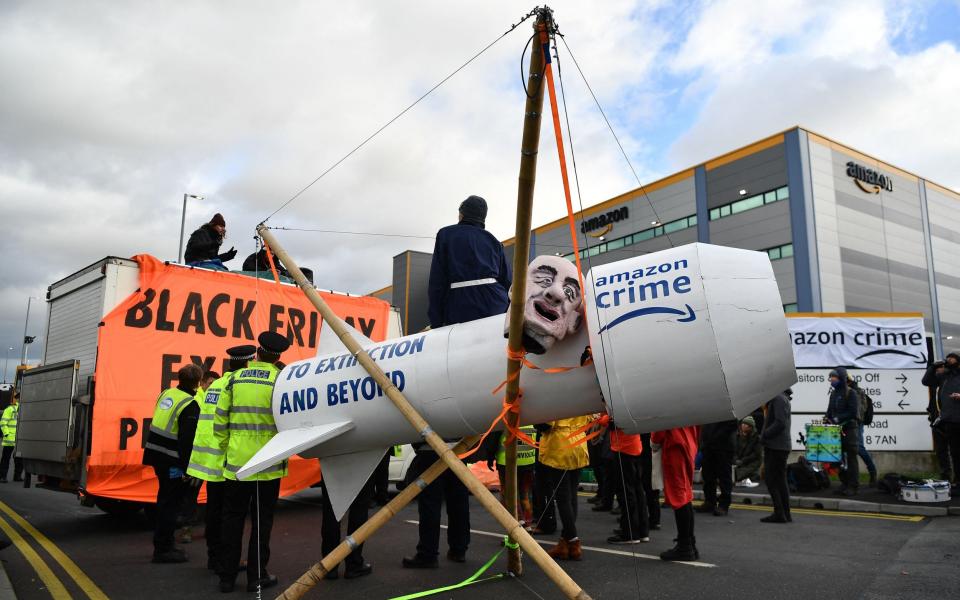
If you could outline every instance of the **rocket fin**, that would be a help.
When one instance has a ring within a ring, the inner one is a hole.
[[[338,436],[354,428],[354,423],[350,421],[339,422],[315,426],[292,429],[279,432],[266,444],[244,465],[238,470],[237,475],[239,479],[243,479],[259,472],[295,454]]]
[[[363,488],[386,453],[387,449],[383,448],[321,458],[321,471],[327,493],[336,518],[340,520]]]
[[[343,343],[329,325],[325,321],[321,328],[317,347],[318,349],[317,356],[323,355],[333,354],[347,351]],[[337,317],[339,321],[350,329],[350,333],[361,346],[367,348],[375,343],[370,339],[341,319]]]

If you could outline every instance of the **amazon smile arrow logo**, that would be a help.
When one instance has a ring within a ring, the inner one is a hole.
[[[695,311],[689,304],[685,304],[685,310],[668,307],[647,307],[630,311],[618,317],[599,330],[600,334],[624,322],[632,319],[654,314],[678,315],[684,317],[676,320],[679,322],[690,322],[695,321],[697,317]]]

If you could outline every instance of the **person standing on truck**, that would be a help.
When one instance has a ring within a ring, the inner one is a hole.
[[[486,201],[478,196],[470,196],[459,206],[459,223],[440,229],[437,234],[429,278],[428,293],[429,297],[428,312],[431,327],[435,328],[474,320],[505,313],[509,304],[508,291],[511,284],[511,275],[507,265],[502,243],[485,229]]]
[[[234,372],[217,401],[213,429],[218,449],[225,455],[222,531],[222,542],[219,554],[220,591],[226,594],[233,591],[241,557],[244,525],[247,514],[252,510],[253,524],[247,553],[247,592],[276,586],[280,580],[266,570],[270,555],[270,540],[274,509],[279,497],[281,478],[287,475],[287,460],[283,461],[243,481],[238,479],[236,472],[276,435],[277,430],[272,408],[272,392],[280,370],[277,365],[283,352],[288,349],[290,342],[279,333],[265,332],[259,335],[255,359],[244,368]]]
[[[227,372],[207,386],[206,391],[198,401],[200,413],[192,451],[186,474],[199,482],[205,481],[207,488],[207,501],[205,515],[205,537],[208,557],[207,568],[219,574],[218,553],[220,549],[223,499],[223,470],[225,454],[221,452],[213,430],[215,412],[219,397],[231,378],[231,373],[247,366],[248,362],[255,357],[256,347],[252,345],[242,345],[226,349],[229,359]]]
[[[188,560],[186,553],[175,546],[174,534],[183,503],[190,489],[186,474],[200,410],[194,398],[202,375],[202,369],[194,363],[181,368],[178,372],[178,386],[161,392],[158,398],[144,449],[143,464],[153,467],[159,483],[157,498],[157,516],[153,542],[154,546],[153,563],[182,563]]]
[[[225,220],[220,213],[216,213],[209,223],[204,224],[192,233],[187,244],[184,257],[185,263],[189,266],[194,266],[219,270],[229,270],[223,263],[235,258],[237,251],[232,247],[226,253],[218,254],[226,234]]]
[[[508,293],[511,280],[502,245],[497,238],[485,230],[486,201],[478,196],[470,196],[459,205],[459,223],[442,228],[437,233],[428,284],[428,315],[432,329],[505,313],[509,304]],[[442,503],[446,501],[448,520],[448,560],[463,564],[470,540],[469,493],[461,481],[450,471],[445,471],[417,497],[419,520],[419,539],[416,554],[402,559],[402,567],[411,569],[438,568],[438,561]],[[409,468],[409,478],[414,481],[439,458],[426,443],[416,443],[414,447],[416,454]]]
[[[0,457],[0,483],[6,483],[10,460],[15,448],[16,442],[19,406],[15,392],[11,397],[11,403],[4,410],[0,419],[0,430],[2,430],[2,457]],[[13,482],[22,481],[23,464],[20,458],[14,457],[14,471]]]

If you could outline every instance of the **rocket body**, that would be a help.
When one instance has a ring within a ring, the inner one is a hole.
[[[742,417],[796,382],[796,373],[779,291],[766,253],[696,243],[595,267],[585,275],[585,318],[580,326],[539,355],[527,354],[527,359],[539,368],[521,369],[521,425],[607,411],[618,427],[632,434]],[[361,366],[324,327],[318,357],[288,364],[277,379],[272,406],[279,433],[238,472],[241,479],[293,454],[320,459],[336,514],[341,516],[391,445],[420,441],[420,437]],[[378,343],[354,335],[436,433],[448,439],[483,433],[502,410],[503,392],[493,393],[506,374],[506,341],[503,334],[503,314]],[[580,359],[587,345],[592,349],[593,363],[581,367]]]

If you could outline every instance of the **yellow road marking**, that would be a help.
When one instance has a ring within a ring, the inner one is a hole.
[[[820,509],[791,507],[791,514],[797,514],[835,517],[846,517],[907,522],[922,522],[926,517],[918,515],[898,515],[872,512],[844,511]],[[733,509],[772,512],[773,507],[764,505],[742,504],[734,503],[729,507]],[[584,492],[577,492],[580,497],[593,497],[594,493]],[[702,501],[698,501],[693,504],[697,506],[702,505]]]
[[[92,600],[108,600],[107,595],[64,553],[46,536],[0,500],[0,510],[8,514],[13,521],[39,542],[39,543],[53,559],[57,561],[83,592]]]
[[[70,600],[71,596],[62,583],[43,560],[24,538],[7,521],[0,517],[0,527],[15,545],[36,572],[54,600]]]

